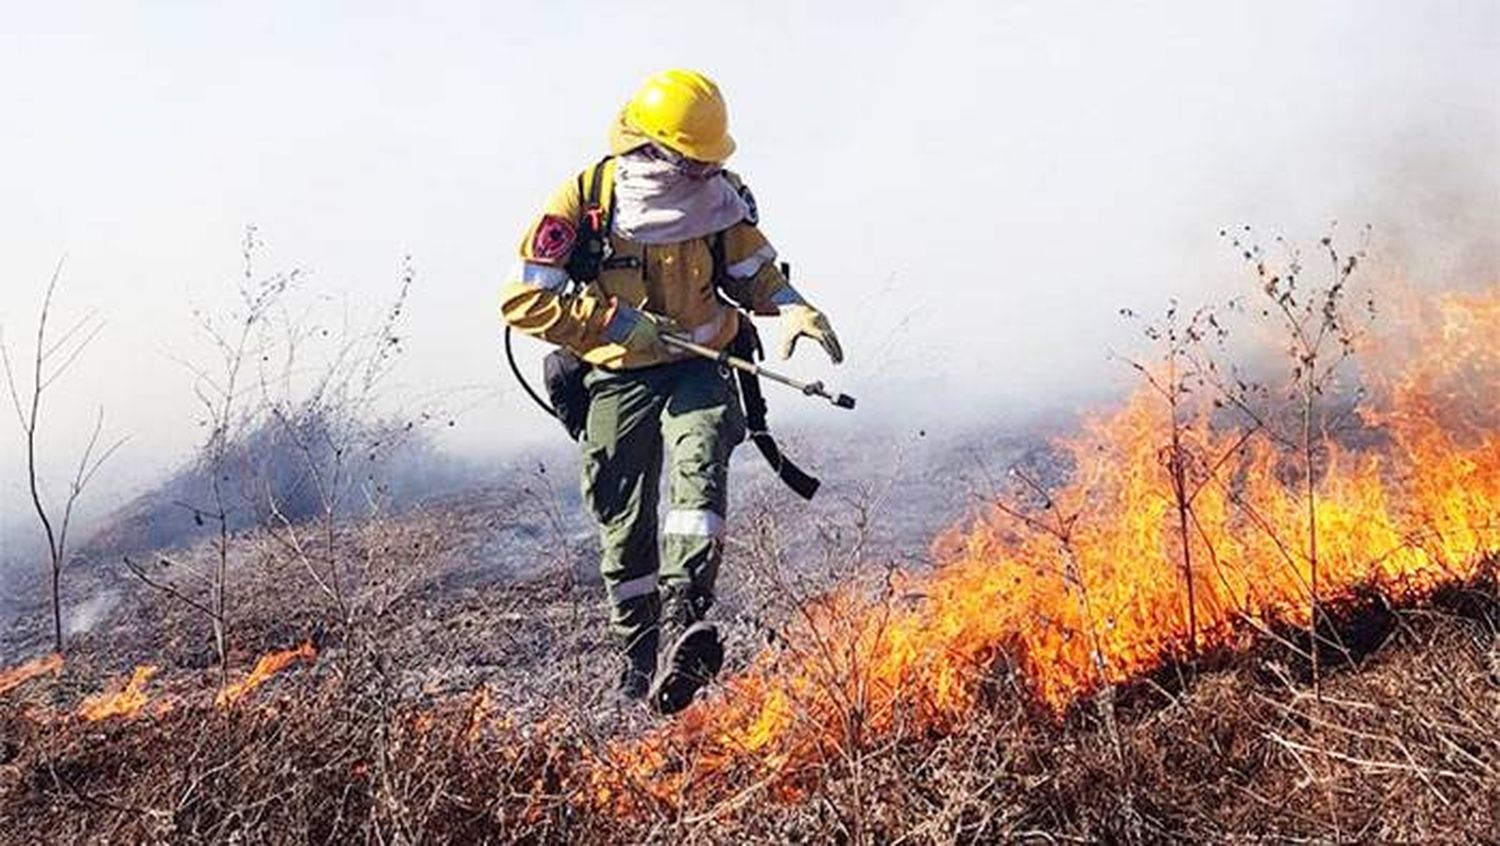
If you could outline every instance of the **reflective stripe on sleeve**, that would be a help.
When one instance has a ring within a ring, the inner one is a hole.
[[[778,252],[769,244],[763,244],[755,253],[744,259],[729,265],[726,271],[730,276],[739,279],[745,279],[754,276],[765,263],[776,258]]]
[[[667,512],[662,534],[671,535],[718,538],[723,536],[725,527],[724,518],[714,511],[705,509],[674,509]]]
[[[549,291],[560,291],[567,285],[569,278],[567,271],[563,268],[539,264],[527,261],[521,261],[513,272],[513,277],[525,284],[536,286]]]
[[[770,301],[775,305],[780,306],[784,306],[805,304],[805,300],[795,288],[789,284],[777,291],[770,297]]]
[[[648,595],[657,592],[658,586],[658,576],[655,572],[622,582],[614,587],[615,602],[622,602]]]
[[[615,313],[605,326],[603,334],[607,340],[619,344],[625,341],[638,320],[644,319],[636,310],[619,304],[616,309]]]

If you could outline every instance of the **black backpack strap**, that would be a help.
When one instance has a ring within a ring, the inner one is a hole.
[[[578,240],[566,265],[569,275],[574,281],[584,284],[597,280],[601,268],[608,254],[608,239],[614,211],[614,199],[612,190],[608,209],[601,207],[601,198],[605,180],[605,170],[612,158],[606,155],[594,165],[587,186],[584,181],[584,171],[578,174],[578,190],[583,206],[578,224]]]
[[[820,481],[803,470],[783,454],[767,426],[767,408],[758,375],[741,370],[736,370],[746,421],[748,436],[781,481],[803,498],[811,500],[820,486]],[[763,357],[763,350],[757,333],[748,318],[742,318],[739,331],[729,347],[731,354],[749,361],[755,361]]]
[[[725,230],[721,230],[710,235],[709,246],[711,261],[711,277],[714,281],[716,288],[723,287],[719,284],[727,277],[727,263],[725,255]]]
[[[736,371],[747,428],[747,434],[781,481],[803,498],[811,500],[820,486],[820,481],[804,471],[782,453],[774,438],[768,431],[766,404],[758,375],[741,370]],[[739,330],[728,348],[730,354],[752,362],[763,360],[764,352],[758,334],[748,314],[740,314]],[[709,242],[716,291],[724,298],[723,283],[727,277],[727,264],[725,258],[724,232],[720,231],[711,236]]]

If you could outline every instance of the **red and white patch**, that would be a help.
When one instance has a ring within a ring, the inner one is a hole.
[[[570,220],[554,215],[548,214],[543,216],[536,228],[532,241],[529,259],[541,263],[560,263],[566,261],[576,241],[577,235],[576,227]]]

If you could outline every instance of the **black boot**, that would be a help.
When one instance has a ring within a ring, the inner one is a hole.
[[[650,688],[648,705],[659,714],[674,714],[690,704],[696,692],[714,678],[722,668],[723,648],[716,626],[701,619],[709,604],[688,590],[678,589],[668,593],[663,608],[663,623],[671,639],[661,668]]]
[[[656,671],[659,640],[659,632],[657,626],[652,626],[628,643],[622,655],[623,660],[617,688],[621,696],[628,700],[640,700],[648,694],[653,677]]]

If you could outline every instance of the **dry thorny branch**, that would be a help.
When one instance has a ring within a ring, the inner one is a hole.
[[[103,320],[94,312],[86,313],[54,340],[48,333],[55,293],[64,263],[59,260],[46,287],[37,322],[29,388],[23,390],[15,371],[8,347],[0,333],[0,358],[3,362],[8,390],[25,442],[27,484],[31,503],[44,534],[48,556],[54,649],[59,654],[64,652],[61,600],[61,578],[67,557],[69,533],[79,499],[100,468],[125,442],[125,438],[117,439],[101,449],[100,440],[104,426],[104,409],[99,406],[90,435],[80,455],[60,510],[46,496],[39,466],[38,439],[49,423],[42,414],[43,401],[49,389],[77,360],[103,328]]]

